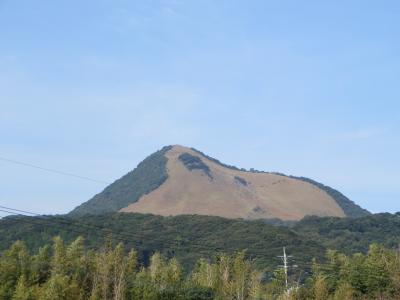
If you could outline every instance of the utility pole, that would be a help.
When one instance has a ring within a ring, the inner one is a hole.
[[[282,259],[283,263],[284,272],[285,276],[285,281],[286,291],[288,288],[288,258],[289,258],[293,257],[291,256],[286,255],[286,250],[284,246],[283,249],[283,256],[277,256]]]

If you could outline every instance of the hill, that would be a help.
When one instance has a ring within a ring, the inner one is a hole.
[[[298,268],[289,268],[288,281],[290,287],[295,286],[291,295],[293,299],[399,299],[399,253],[397,247],[399,240],[400,214],[379,214],[356,219],[308,217],[299,222],[284,222],[292,225],[296,232],[288,228],[271,226],[259,220],[253,221],[236,220],[205,216],[187,216],[165,217],[151,215],[115,213],[74,218],[65,216],[41,217],[10,217],[0,220],[0,299],[108,299],[122,288],[126,299],[193,299],[239,299],[237,291],[246,291],[246,297],[241,299],[287,299],[287,289],[283,270],[277,267],[281,262],[276,256],[281,254],[283,244],[287,246],[287,252],[294,256],[289,265]],[[326,251],[326,258],[322,258],[327,248],[320,244],[331,244],[333,250],[344,247],[350,255],[335,251]],[[376,244],[365,247],[370,241],[393,245],[397,249],[389,249]],[[364,253],[353,254],[359,245]],[[61,235],[64,239],[57,238],[50,242],[53,235]],[[312,263],[311,257],[315,257],[318,263]],[[130,251],[133,245],[139,252]],[[255,290],[260,297],[254,298]],[[75,237],[84,235],[85,239]],[[238,251],[248,249],[243,253]]]
[[[146,265],[150,256],[157,251],[169,257],[176,256],[186,269],[190,267],[200,258],[211,258],[222,252],[232,254],[245,249],[247,256],[253,260],[259,268],[272,270],[281,263],[277,257],[282,251],[282,247],[286,247],[289,253],[296,252],[296,263],[300,265],[307,265],[313,257],[322,258],[326,249],[316,242],[300,236],[289,228],[273,226],[259,220],[251,221],[228,219],[218,217],[185,215],[181,216],[169,217],[131,213],[113,213],[115,214],[91,215],[81,217],[59,216],[28,217],[24,216],[8,217],[0,220],[0,252],[6,249],[17,240],[23,240],[31,251],[36,251],[42,246],[51,242],[54,236],[61,236],[68,244],[79,236],[83,236],[88,247],[97,249],[103,246],[108,239],[115,244],[122,242],[127,249],[135,248],[138,252],[139,260]]]
[[[312,258],[322,259],[327,249],[334,249],[349,255],[359,252],[367,253],[370,244],[377,243],[396,250],[400,242],[400,214],[375,214],[360,218],[307,217],[297,222],[289,222],[287,227],[271,225],[259,220],[250,221],[209,216],[189,215],[170,217],[132,213],[111,213],[100,215],[89,215],[82,217],[60,216],[48,216],[36,217],[16,216],[0,219],[0,253],[17,240],[23,240],[31,251],[35,251],[44,245],[51,242],[53,237],[59,235],[67,242],[71,242],[78,236],[83,236],[90,248],[99,249],[108,239],[114,243],[123,242],[127,249],[134,248],[138,250],[140,261],[145,264],[152,253],[159,251],[169,257],[176,256],[189,269],[199,257],[213,257],[222,252],[231,254],[240,250],[247,249],[247,255],[256,261],[260,268],[274,269],[279,262],[276,258],[285,246],[290,254],[295,256],[296,262],[302,270],[308,268]]]
[[[396,250],[400,244],[400,213],[393,214],[387,213],[375,214],[355,219],[347,218],[341,218],[327,217],[323,218],[313,217],[307,217],[292,226],[298,234],[319,242],[327,248],[339,250],[347,254],[351,254],[357,252],[367,252],[369,245],[373,243],[377,243]]]
[[[130,212],[149,213],[167,216],[174,215],[189,214],[221,216],[227,218],[262,219],[278,218],[284,220],[299,220],[308,215],[346,217],[358,217],[370,214],[355,204],[338,191],[310,179],[302,177],[287,176],[283,174],[263,172],[254,170],[249,171],[225,164],[197,150],[176,145],[164,147],[144,160],[132,171],[119,179],[88,201],[74,209],[70,214],[76,216],[88,214],[98,214],[110,212]]]

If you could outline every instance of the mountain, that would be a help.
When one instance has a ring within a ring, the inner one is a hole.
[[[220,216],[227,218],[262,219],[278,218],[284,220],[299,220],[308,215],[344,217],[360,217],[369,214],[338,191],[308,178],[289,176],[282,174],[257,171],[252,169],[249,171],[225,164],[195,149],[177,145],[165,147],[145,159],[136,168],[107,187],[103,191],[73,210],[70,214],[74,216],[115,212],[129,212],[148,213],[166,216],[188,214]]]

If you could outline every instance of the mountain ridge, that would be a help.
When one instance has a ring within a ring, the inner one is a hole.
[[[189,148],[194,151],[223,166],[235,170],[246,172],[275,174],[304,181],[312,184],[316,186],[321,189],[325,190],[331,197],[335,199],[339,206],[343,209],[347,216],[354,217],[361,217],[369,215],[371,213],[367,210],[362,208],[337,190],[329,186],[323,184],[315,180],[302,176],[288,175],[283,173],[277,172],[270,172],[255,170],[248,170],[244,168],[239,168],[235,166],[226,164],[221,162],[217,159],[213,158],[202,152],[194,148]]]
[[[360,207],[336,190],[308,178],[291,176],[277,173],[240,169],[234,166],[227,165],[205,154],[197,149],[175,145],[165,147],[149,156],[139,164],[136,168],[113,183],[91,199],[74,209],[70,214],[74,215],[95,214],[117,211],[151,213],[165,215],[194,214],[213,215],[231,218],[246,218],[255,219],[277,218],[289,220],[298,220],[307,215],[360,217],[370,213]]]
[[[166,146],[152,154],[139,163],[137,167],[112,183],[104,189],[101,193],[97,194],[92,198],[86,202],[83,203],[70,212],[70,215],[94,214],[114,212],[120,209],[138,199],[143,195],[153,190],[162,184],[167,178],[165,170],[166,158],[162,155],[173,147],[171,146]],[[116,189],[120,198],[116,199],[115,194]],[[113,195],[114,197],[110,199],[109,195]]]

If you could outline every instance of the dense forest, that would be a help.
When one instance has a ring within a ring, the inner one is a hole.
[[[278,220],[262,221],[252,221],[228,219],[218,217],[193,215],[188,216],[165,217],[146,214],[137,214],[112,213],[100,215],[93,215],[82,217],[60,216],[11,216],[0,220],[0,252],[6,249],[17,240],[23,240],[31,251],[36,251],[45,244],[50,243],[53,237],[59,235],[67,242],[71,242],[78,236],[83,236],[87,246],[98,249],[110,236],[115,245],[122,241],[126,249],[135,248],[138,253],[139,260],[147,264],[152,253],[158,251],[167,257],[177,257],[185,269],[192,268],[196,261],[203,257],[211,257],[220,252],[231,254],[237,251],[246,250],[247,257],[252,258],[257,266],[271,271],[280,263],[277,257],[282,251],[282,247],[286,247],[289,254],[294,255],[297,263],[302,271],[308,272],[307,264],[314,258],[322,260],[324,251],[330,249],[337,250],[349,255],[357,252],[366,253],[370,244],[377,243],[392,249],[398,248],[400,241],[400,214],[377,214],[359,218],[307,217],[298,222],[283,222]]]
[[[232,255],[220,254],[210,259],[199,259],[189,273],[184,273],[178,260],[173,257],[168,259],[156,252],[150,258],[148,266],[141,264],[137,258],[137,252],[133,249],[126,253],[122,244],[113,247],[111,241],[107,242],[97,250],[85,248],[83,239],[79,237],[68,245],[59,237],[55,237],[51,245],[44,245],[35,254],[30,254],[24,242],[18,241],[0,255],[0,299],[21,300],[114,299],[163,300],[195,300],[218,299],[222,300],[291,299],[341,300],[360,299],[400,299],[400,257],[398,252],[373,244],[366,254],[357,254],[347,256],[336,251],[327,251],[327,258],[324,263],[313,261],[311,274],[303,284],[299,284],[299,278],[289,277],[288,282],[283,269],[278,268],[271,274],[270,279],[266,280],[265,272],[257,268],[251,260],[246,260],[244,251]]]
[[[391,214],[389,213],[380,213],[359,218],[315,217],[307,217],[300,221],[295,223],[289,224],[297,233],[310,239],[317,241],[329,249],[336,249],[342,251],[347,254],[358,252],[366,252],[370,244],[374,243],[378,243],[390,248],[398,248],[400,243],[400,213]]]
[[[245,249],[248,257],[252,259],[257,266],[271,271],[282,262],[276,257],[282,253],[282,247],[286,247],[289,253],[296,255],[296,263],[301,266],[308,263],[314,258],[321,258],[326,248],[314,241],[300,236],[289,228],[271,225],[261,221],[251,221],[227,219],[219,217],[205,216],[186,216],[166,217],[142,214],[122,213],[95,215],[81,217],[57,216],[29,217],[25,216],[7,217],[0,221],[0,251],[5,250],[17,239],[24,241],[30,250],[35,251],[45,244],[50,243],[53,237],[59,235],[68,243],[80,235],[85,238],[85,242],[89,247],[97,249],[102,246],[106,239],[111,239],[114,245],[122,242],[127,249],[133,248],[137,249],[139,261],[147,264],[152,253],[157,251],[168,257],[176,257],[183,266],[184,270],[191,269],[199,258],[206,257],[212,257],[220,252],[231,254]]]

